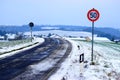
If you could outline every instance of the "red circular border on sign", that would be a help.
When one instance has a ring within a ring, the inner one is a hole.
[[[99,10],[97,10],[93,8],[94,9],[89,10],[87,14],[87,18],[91,21],[94,22],[98,20],[100,16],[99,12],[97,11]],[[97,15],[96,19],[92,20],[94,19],[91,19],[89,15],[92,11],[96,12],[97,14]]]

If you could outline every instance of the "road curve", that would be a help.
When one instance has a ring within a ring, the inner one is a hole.
[[[26,71],[28,66],[33,64],[36,63],[37,63],[43,60],[49,56],[53,54],[53,51],[54,53],[56,49],[58,50],[64,45],[62,44],[67,44],[64,42],[67,42],[68,44],[68,42],[61,39],[55,38],[45,38],[45,42],[40,45],[39,45],[28,50],[22,51],[12,56],[5,58],[1,60],[0,61],[0,80],[10,80],[14,78],[22,73]],[[67,54],[71,51],[68,49],[70,51],[66,51],[67,53]],[[59,62],[59,64],[61,60],[62,62],[62,58]]]

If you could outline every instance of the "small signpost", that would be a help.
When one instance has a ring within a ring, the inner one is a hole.
[[[34,23],[32,22],[30,22],[29,25],[31,33],[31,43],[32,41],[32,28],[34,25]]]
[[[79,58],[80,66],[80,77],[83,77],[84,67],[84,53],[80,54]]]
[[[80,54],[79,62],[81,63],[84,62],[84,53]]]
[[[94,37],[94,22],[98,20],[100,16],[99,12],[97,11],[99,10],[97,10],[93,8],[94,9],[89,10],[87,14],[87,18],[92,22],[92,47],[91,60],[93,63],[93,49]]]

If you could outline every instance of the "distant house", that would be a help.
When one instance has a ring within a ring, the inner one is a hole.
[[[16,38],[16,34],[6,34],[7,38],[7,40],[12,41],[10,40],[15,40]]]
[[[117,41],[120,42],[120,39],[116,39],[113,41]]]
[[[4,36],[0,36],[0,40],[4,40]]]
[[[116,43],[120,42],[120,39],[115,39],[114,42]]]
[[[86,41],[91,41],[90,37],[85,37]]]
[[[16,40],[20,40],[24,38],[25,38],[23,34],[13,34],[9,33],[11,34],[6,34],[5,36],[5,40],[10,40],[8,41]]]

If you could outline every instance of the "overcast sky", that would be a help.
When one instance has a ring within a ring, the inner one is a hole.
[[[22,25],[27,24],[31,21],[38,25],[44,24],[57,25],[74,25],[87,26],[91,26],[91,22],[88,20],[86,16],[89,9],[96,8],[100,13],[101,14],[99,19],[96,23],[95,21],[95,26],[100,27],[111,27],[120,28],[120,0],[0,0],[0,25]]]

